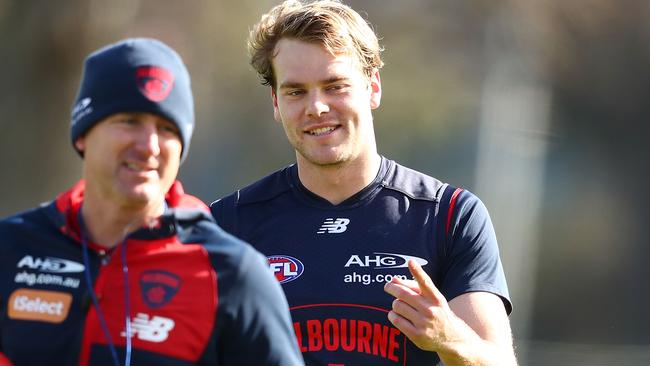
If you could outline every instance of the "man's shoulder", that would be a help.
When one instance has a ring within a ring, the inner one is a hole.
[[[202,245],[210,255],[238,257],[253,248],[249,244],[230,234],[221,228],[205,210],[193,209],[177,209],[173,211],[174,220],[177,222],[177,237],[182,243]]]
[[[412,199],[420,200],[437,201],[442,188],[444,188],[445,183],[433,177],[423,173],[394,162],[392,162],[392,166],[387,174],[383,183],[384,187],[401,193]]]
[[[202,244],[211,256],[227,257],[236,261],[246,252],[253,248],[249,244],[230,234],[225,231],[215,223],[210,224],[210,234],[206,236]]]
[[[221,274],[230,273],[240,273],[240,271],[251,258],[257,258],[258,262],[263,263],[262,256],[259,252],[248,243],[223,230],[220,226],[212,221],[204,223],[203,233],[203,237],[200,241],[200,243],[206,251],[215,269]]]
[[[46,225],[52,221],[47,219],[53,217],[57,212],[52,202],[48,202],[34,208],[13,214],[7,217],[0,219],[0,231],[4,232],[6,230],[15,230],[21,228],[32,228]]]
[[[50,246],[56,240],[63,237],[57,225],[56,214],[56,209],[50,204],[20,212],[0,220],[0,255],[4,260],[11,253],[17,253],[23,251],[27,248],[37,244],[45,239],[49,240]]]
[[[228,205],[237,206],[263,202],[273,199],[291,189],[290,176],[290,170],[294,165],[290,165],[285,167],[270,174],[238,190],[211,203],[210,207]]]

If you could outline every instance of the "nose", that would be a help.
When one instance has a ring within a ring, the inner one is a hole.
[[[137,143],[136,145],[138,150],[144,154],[150,156],[158,156],[161,150],[159,138],[158,129],[155,123],[142,123],[138,136]]]
[[[321,116],[325,113],[328,113],[330,109],[329,106],[321,92],[317,91],[312,93],[311,92],[308,99],[308,103],[306,109],[306,115],[313,118],[317,118]]]

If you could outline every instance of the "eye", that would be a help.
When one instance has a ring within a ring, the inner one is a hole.
[[[346,84],[332,84],[327,87],[326,90],[336,92],[343,91],[347,89],[348,85]]]
[[[180,136],[180,132],[176,125],[172,123],[163,123],[159,126],[159,130],[163,132]]]
[[[290,89],[285,92],[285,95],[290,96],[299,96],[304,94],[305,92],[304,90],[300,89]]]

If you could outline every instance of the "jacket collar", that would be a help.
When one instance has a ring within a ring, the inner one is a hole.
[[[81,241],[80,229],[78,215],[83,203],[85,188],[85,182],[82,178],[68,190],[58,195],[54,202],[57,210],[63,217],[64,223],[60,230],[77,241]],[[209,214],[209,208],[198,198],[185,193],[182,185],[180,181],[175,181],[166,194],[165,199],[168,208],[175,209],[186,209],[202,211]],[[100,249],[101,247],[92,242],[88,244],[95,249]]]

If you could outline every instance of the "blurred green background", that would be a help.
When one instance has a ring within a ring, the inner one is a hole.
[[[520,365],[650,365],[650,285],[650,244],[642,229],[648,224],[650,199],[648,191],[650,139],[650,2],[646,0],[523,0],[513,1],[411,0],[351,0],[346,2],[369,18],[385,45],[382,105],[374,114],[380,152],[396,161],[477,193],[491,210],[516,311],[511,315]],[[295,160],[280,125],[273,121],[269,90],[261,85],[248,63],[244,44],[248,30],[276,1],[252,0],[139,0],[88,1],[76,0],[0,0],[0,213],[2,217],[47,201],[80,177],[80,161],[69,141],[69,111],[74,99],[84,57],[93,49],[129,36],[149,36],[163,40],[181,53],[192,75],[198,121],[189,156],[180,171],[186,190],[209,202]]]

